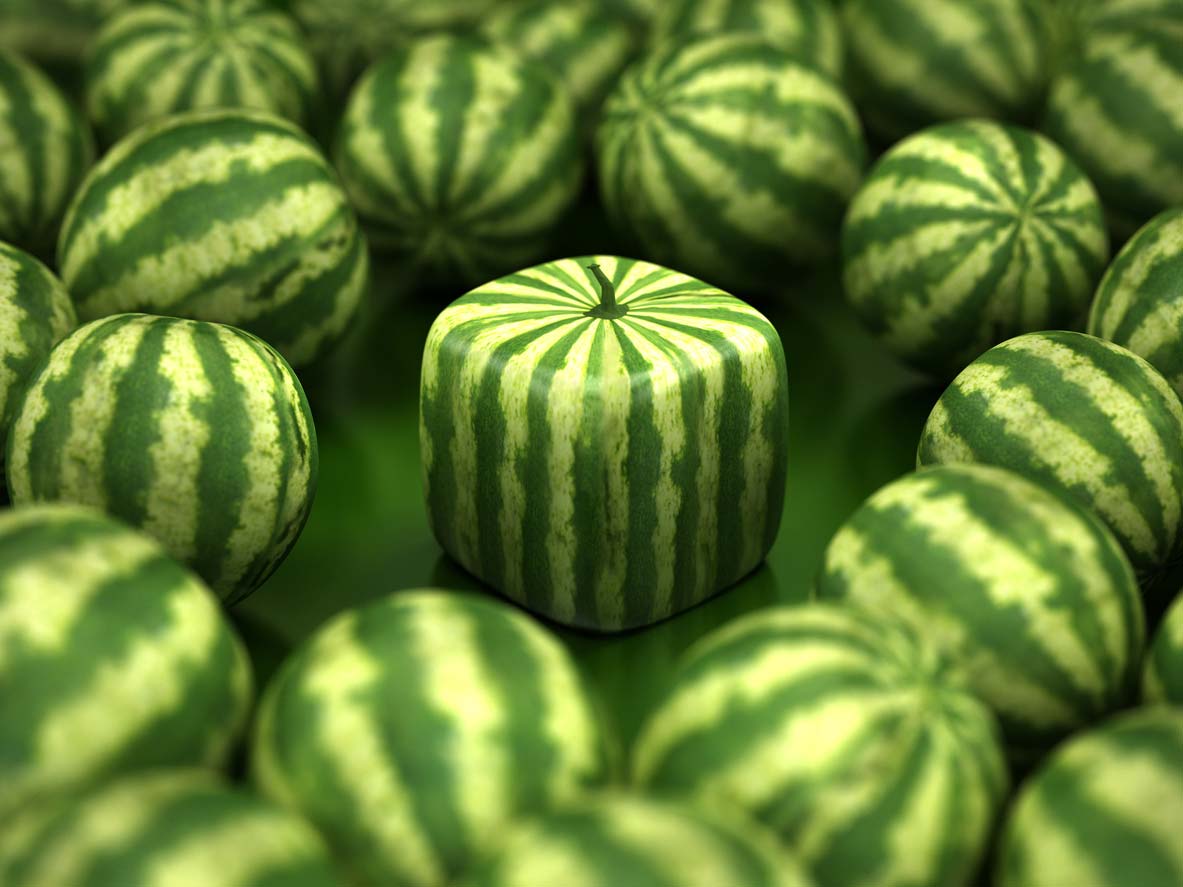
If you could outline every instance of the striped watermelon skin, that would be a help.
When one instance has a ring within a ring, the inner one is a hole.
[[[93,160],[92,140],[84,122],[54,84],[39,70],[16,54],[0,50],[0,158],[0,239],[42,256],[51,254],[58,227],[74,192]]]
[[[156,538],[173,557],[193,569],[230,605],[263,584],[295,543],[311,509],[319,466],[315,430],[303,389],[288,365],[269,345],[235,328],[174,318],[127,314],[92,321],[61,341],[31,381],[12,422],[7,451],[8,488],[15,506],[48,501],[95,506]]]
[[[14,247],[0,242],[0,435],[6,437],[11,420],[29,379],[54,346],[78,324],[73,304],[61,282],[36,258]]]
[[[1098,194],[1077,166],[1052,142],[1029,130],[985,120],[942,123],[898,143],[874,166],[850,205],[841,235],[846,296],[867,326],[904,360],[932,374],[950,378],[990,346],[1024,332],[1080,325],[1109,256],[1109,241]]]
[[[494,856],[477,864],[459,880],[458,887],[516,887],[567,883],[575,871],[585,887],[619,887],[636,883],[652,887],[719,887],[726,884],[747,887],[809,887],[810,879],[779,847],[774,837],[739,817],[723,818],[708,811],[618,792],[557,812],[513,829]]]
[[[255,783],[266,795],[301,813],[317,826],[357,882],[379,885],[445,885],[501,838],[510,822],[574,800],[607,779],[608,753],[599,718],[564,647],[523,613],[487,597],[427,589],[398,592],[363,608],[346,611],[330,621],[284,665],[264,697],[257,722],[251,764]]]
[[[1123,348],[1082,333],[1053,331],[1023,335],[998,345],[968,366],[942,394],[924,426],[918,449],[918,466],[971,462],[991,464],[1010,469],[1069,497],[1101,518],[1117,538],[1141,578],[1177,558],[1183,542],[1183,406],[1166,380],[1144,360]]]
[[[1036,119],[1046,89],[1050,65],[1050,25],[1046,0],[846,0],[841,5],[846,45],[848,82],[869,129],[882,139],[895,140],[936,122],[969,117],[985,117],[1023,123]]]
[[[1008,471],[986,465],[949,465],[926,469],[893,482],[872,495],[844,525],[829,544],[815,590],[820,599],[840,600],[907,620],[964,666],[971,688],[997,714],[1012,758],[1027,761],[1070,733],[1131,701],[1137,684],[1144,640],[1144,617],[1137,581],[1117,541],[1097,519],[1047,490]]]
[[[122,778],[64,803],[49,803],[22,813],[0,839],[0,880],[12,887],[122,887],[134,884],[217,885],[221,887],[262,887],[269,884],[290,887],[334,887],[341,883],[324,844],[308,824],[257,797],[229,786],[208,770],[164,769]]]
[[[788,395],[784,353],[774,327],[756,309],[693,278],[649,263],[607,256],[566,259],[513,274],[473,291],[444,310],[428,333],[421,379],[420,447],[429,520],[440,545],[466,569],[530,610],[562,623],[605,632],[641,626],[680,612],[738,580],[758,565],[775,540],[782,511],[786,474]],[[589,315],[602,301],[593,265],[613,284],[617,304],[628,311],[614,320]]]
[[[1183,706],[1183,594],[1177,598],[1167,612],[1158,628],[1148,651],[1143,675],[1142,694],[1143,701],[1148,704],[1161,703]]]
[[[1145,226],[1124,246],[1105,273],[1092,304],[1088,327],[1090,333],[1125,347],[1147,360],[1183,395],[1183,208],[1162,212]]]
[[[1179,842],[1178,823],[1183,820],[1183,710],[1164,707],[1138,710],[1113,718],[1097,729],[1082,733],[1059,747],[1044,766],[1024,785],[1012,809],[1002,835],[994,882],[997,887],[1028,887],[1039,884],[1070,884],[1076,887],[1174,887],[1183,882],[1183,842]]]
[[[813,604],[767,608],[719,627],[688,650],[665,698],[653,709],[633,749],[635,782],[650,791],[694,797],[699,803],[739,807],[771,826],[822,887],[858,884],[898,885],[967,883],[979,865],[1009,781],[996,723],[986,707],[970,694],[950,664],[900,622],[875,617],[853,608]]]
[[[481,21],[484,34],[527,57],[542,63],[561,79],[575,100],[584,129],[594,123],[606,94],[641,46],[642,31],[635,19],[622,9],[606,4],[601,0],[567,0],[559,4],[552,0],[510,0],[499,5]]]
[[[1183,4],[1173,11],[1146,18],[1143,25],[1133,18],[1089,28],[1077,59],[1057,76],[1051,86],[1042,128],[1077,160],[1101,193],[1113,232],[1123,239],[1164,209],[1183,203],[1183,122],[1176,113],[1178,96],[1183,89]]]
[[[252,679],[245,651],[219,610],[216,600],[198,579],[168,558],[156,542],[96,512],[71,506],[36,506],[5,511],[0,517],[0,821],[38,799],[69,792],[119,773],[159,766],[223,766],[240,734],[251,703]]]
[[[584,170],[571,96],[542,64],[521,59],[512,49],[473,36],[441,35],[416,40],[393,52],[368,71],[351,96],[338,134],[335,157],[346,187],[375,247],[419,266],[425,277],[475,285],[536,260],[545,249],[553,227],[577,195]]]
[[[625,237],[645,250],[645,257],[685,270],[722,287],[767,289],[794,265],[820,261],[834,252],[843,211],[861,179],[867,153],[856,113],[834,80],[757,35],[739,33],[667,41],[626,71],[605,105],[597,139],[601,195],[611,220]]]
[[[843,47],[840,21],[836,10],[829,0],[673,0],[663,5],[653,24],[653,40],[685,39],[688,35],[730,32],[752,32],[760,34],[789,50],[836,78],[841,77],[843,70]]]
[[[205,108],[244,107],[267,111],[305,125],[310,118],[319,87],[315,62],[295,21],[264,0],[153,0],[135,5],[110,19],[97,37],[86,69],[86,95],[88,114],[105,141],[111,143],[146,122],[172,113]]]
[[[58,268],[84,322],[124,311],[165,314],[240,326],[264,339],[296,366],[308,365],[338,340],[357,311],[368,289],[369,261],[365,239],[338,179],[316,145],[292,124],[268,114],[242,109],[187,112],[145,125],[108,152],[83,183],[68,212],[58,245]]]

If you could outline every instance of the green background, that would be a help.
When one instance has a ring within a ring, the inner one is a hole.
[[[622,635],[596,635],[557,628],[599,695],[623,742],[630,741],[648,707],[662,690],[678,655],[704,632],[743,613],[773,603],[805,600],[832,533],[869,493],[912,468],[919,431],[941,389],[902,367],[862,330],[842,300],[838,268],[818,268],[779,282],[767,296],[735,293],[760,308],[778,328],[787,356],[790,393],[790,442],[788,488],[780,533],[765,565],[713,599],[660,624]],[[482,586],[444,556],[427,526],[420,479],[418,445],[418,389],[422,347],[434,316],[460,292],[415,291],[413,273],[376,260],[371,298],[350,335],[323,364],[301,374],[313,408],[320,447],[320,480],[314,509],[298,544],[274,576],[232,613],[252,652],[262,682],[289,650],[334,613],[399,590],[427,586],[478,591]],[[621,252],[589,192],[561,228],[555,256]]]

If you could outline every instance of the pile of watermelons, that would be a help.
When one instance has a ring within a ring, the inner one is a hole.
[[[0,884],[4,887],[1179,887],[1183,882],[1183,121],[1183,0],[0,0],[0,425],[6,505],[0,512]]]

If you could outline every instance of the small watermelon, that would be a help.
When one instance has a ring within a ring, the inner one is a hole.
[[[1136,571],[1145,578],[1183,553],[1183,406],[1166,380],[1143,359],[1121,347],[1083,333],[1052,331],[1022,335],[996,346],[968,366],[942,394],[926,422],[918,448],[917,465],[976,462],[1003,466],[1069,496],[1102,519],[1121,543]]]
[[[564,647],[527,616],[493,599],[435,590],[400,591],[366,607],[341,613],[319,630],[283,667],[266,692],[258,717],[252,760],[254,780],[264,793],[302,814],[317,826],[353,877],[366,883],[407,887],[442,887],[500,841],[512,821],[574,800],[607,779],[608,751],[597,714]]]
[[[122,772],[161,766],[222,767],[238,738],[251,703],[252,679],[245,651],[218,608],[217,600],[197,578],[171,560],[153,540],[89,509],[64,506],[34,506],[0,513],[0,822],[38,798],[74,793],[81,787]],[[57,883],[78,887],[68,878]]]
[[[192,567],[229,604],[257,588],[284,559],[302,530],[314,496],[318,465],[315,430],[300,381],[274,350],[253,336],[231,327],[168,317],[126,314],[91,322],[62,340],[29,384],[12,422],[7,451],[8,486],[14,503],[71,502],[100,508],[155,537],[174,558]]]
[[[151,0],[135,4],[110,19],[95,39],[86,70],[87,105],[90,118],[105,141],[111,143],[143,123],[176,112],[205,108],[247,107],[272,112],[303,125],[309,122],[319,88],[317,68],[296,22],[264,0]]]

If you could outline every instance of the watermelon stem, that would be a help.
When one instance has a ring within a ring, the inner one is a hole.
[[[600,287],[600,304],[586,312],[586,316],[605,319],[616,319],[625,315],[628,310],[628,306],[617,304],[615,286],[605,274],[599,264],[593,263],[587,267],[595,277]]]

